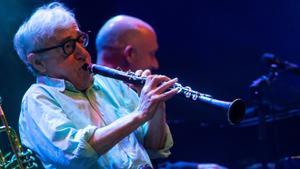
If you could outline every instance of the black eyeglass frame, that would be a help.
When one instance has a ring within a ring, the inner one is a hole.
[[[81,32],[81,34],[75,39],[68,39],[58,45],[52,46],[53,47],[44,48],[32,51],[30,52],[33,53],[40,53],[48,51],[53,49],[60,48],[58,47],[62,48],[63,51],[66,56],[68,56],[70,55],[75,51],[76,47],[76,42],[81,43],[79,44],[84,44],[81,46],[86,47],[87,47],[87,46],[89,42],[89,37],[87,33]],[[70,43],[72,48],[73,49],[68,52],[67,52],[65,48],[66,44]]]

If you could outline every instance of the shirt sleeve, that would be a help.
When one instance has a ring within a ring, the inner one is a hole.
[[[168,125],[165,127],[166,137],[164,145],[165,146],[161,149],[156,150],[158,149],[153,150],[155,149],[147,149],[147,151],[151,159],[166,158],[171,154],[170,149],[173,145],[173,140],[172,135],[168,126]]]
[[[40,90],[32,90],[24,96],[22,103],[21,114],[20,113],[19,126],[20,134],[22,143],[36,152],[43,162],[44,166],[49,166],[57,168],[88,168],[97,162],[98,156],[94,149],[88,144],[88,141],[93,134],[96,128],[96,126],[89,125],[83,128],[76,128],[74,124],[69,120],[53,97],[50,96],[47,92],[42,89],[38,88]]]
[[[173,140],[172,135],[170,131],[168,124],[165,128],[166,132],[166,138],[165,143],[163,148],[158,150],[148,149],[147,151],[151,159],[162,158],[166,158],[171,154],[170,149],[173,145]],[[138,103],[138,98],[139,100],[137,93],[131,89],[131,88],[126,85],[127,86],[122,86],[123,93],[126,93],[126,97],[125,96],[123,97],[127,99],[123,99],[125,103],[128,99],[131,101],[129,101],[123,106],[127,107],[128,111],[131,112],[137,107]],[[145,123],[135,130],[135,134],[137,138],[141,144],[144,144],[144,137],[145,139],[149,126],[147,121],[146,123]]]
[[[116,82],[116,84],[111,86],[119,86],[119,90],[115,89],[114,91],[120,90],[120,95],[116,94],[116,96],[120,96],[123,98],[117,98],[122,100],[122,106],[123,106],[125,110],[122,109],[121,113],[122,112],[126,112],[125,114],[133,112],[137,107],[139,102],[139,98],[136,92],[130,88],[126,83],[114,81]],[[150,158],[154,159],[159,158],[165,158],[169,156],[171,154],[170,149],[173,145],[173,141],[171,132],[170,131],[169,126],[165,126],[166,134],[166,138],[164,146],[162,149],[155,150],[153,149],[148,149],[147,151],[150,157]],[[148,130],[149,125],[148,122],[146,122],[135,130],[134,133],[140,144],[144,144],[144,138],[146,137]]]

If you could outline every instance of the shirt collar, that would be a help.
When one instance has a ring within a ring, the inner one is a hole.
[[[77,92],[81,92],[80,91],[76,89],[74,85],[70,82],[66,80],[62,79],[54,78],[47,76],[38,76],[36,82],[42,84],[44,84],[48,86],[52,87],[60,91],[60,92],[64,92],[66,90]]]

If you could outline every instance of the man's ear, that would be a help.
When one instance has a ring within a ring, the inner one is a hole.
[[[125,57],[126,62],[130,65],[134,64],[136,55],[136,53],[132,45],[127,45],[123,51],[123,53]]]
[[[27,59],[30,64],[40,73],[42,74],[46,72],[46,66],[39,56],[33,53],[29,53],[27,56]]]

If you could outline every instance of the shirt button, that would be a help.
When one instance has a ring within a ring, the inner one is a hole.
[[[101,89],[100,86],[95,86],[95,90],[100,90]]]

